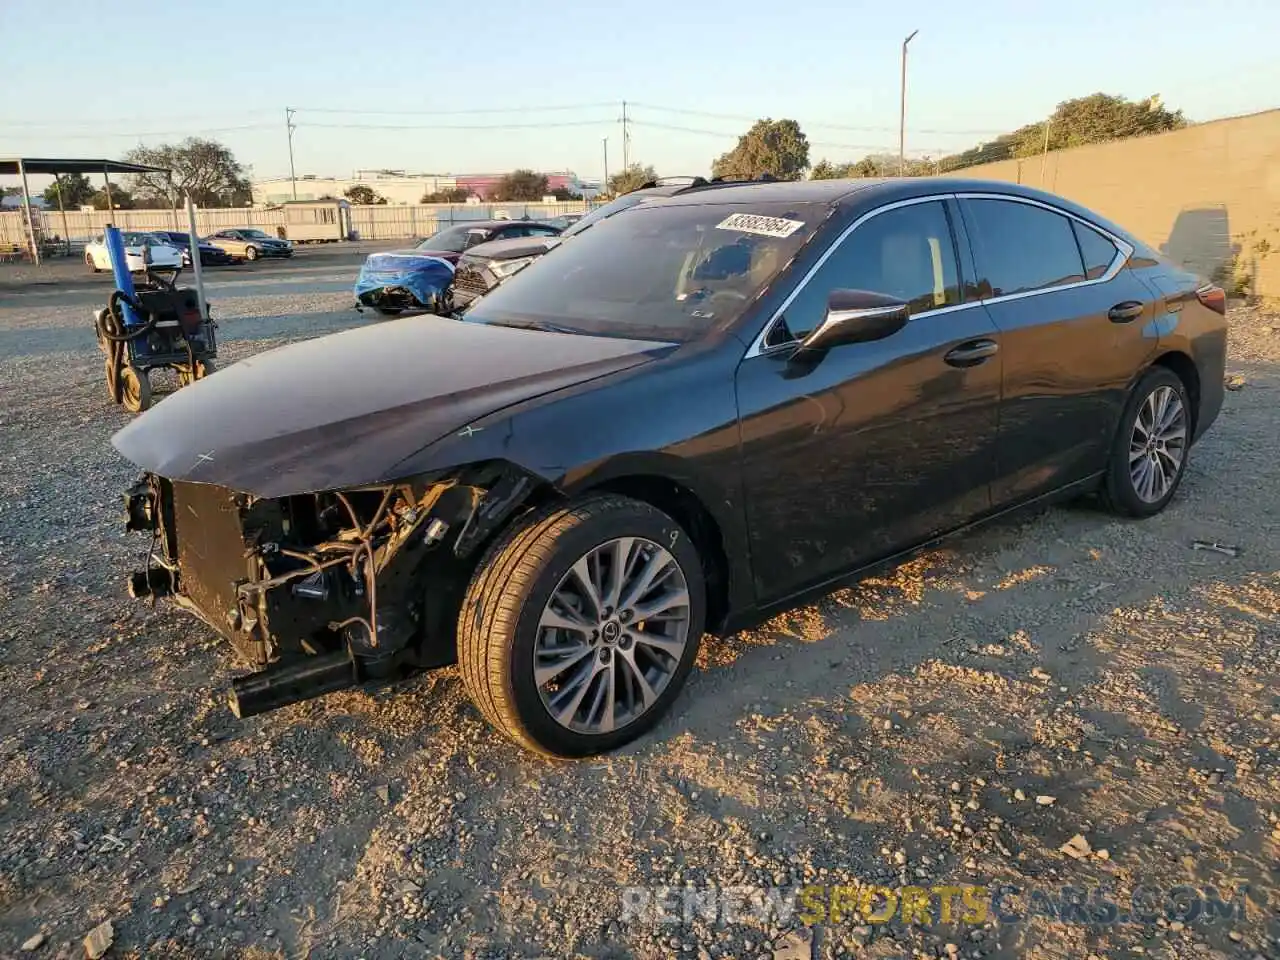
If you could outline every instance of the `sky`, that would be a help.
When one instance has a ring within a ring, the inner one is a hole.
[[[523,167],[600,178],[607,148],[610,171],[622,166],[622,102],[628,102],[631,160],[654,165],[661,176],[704,174],[756,117],[795,118],[811,141],[811,160],[852,161],[872,151],[897,151],[901,41],[918,28],[909,48],[907,152],[915,156],[960,150],[1044,117],[1062,100],[1099,91],[1140,99],[1159,92],[1166,106],[1198,121],[1280,107],[1280,4],[1273,0],[1182,0],[1038,4],[1031,0],[864,2],[857,0],[703,0],[685,5],[611,7],[596,2],[442,4],[405,0],[172,1],[161,15],[124,16],[119,4],[90,0],[0,0],[0,51],[8,81],[0,109],[0,155],[120,157],[131,147],[205,135],[225,142],[256,178],[290,175],[284,108],[294,107],[296,174],[350,176],[354,170],[388,168],[440,173],[498,172]]]

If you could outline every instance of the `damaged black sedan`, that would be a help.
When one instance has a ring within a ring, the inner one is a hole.
[[[1153,516],[1176,495],[1193,442],[1212,424],[1223,401],[1224,296],[1087,209],[1022,186],[936,179],[701,185],[608,220],[453,316],[396,320],[260,353],[183,389],[117,433],[114,446],[146,471],[128,496],[128,526],[152,539],[145,565],[131,580],[134,595],[173,598],[229,640],[257,670],[234,683],[229,703],[243,717],[360,683],[455,662],[483,716],[518,743],[546,755],[583,756],[615,748],[652,727],[680,693],[705,632],[729,633],[940,536],[1029,503],[1090,493],[1124,516]]]

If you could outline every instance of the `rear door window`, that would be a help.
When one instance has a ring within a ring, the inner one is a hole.
[[[984,297],[996,297],[1035,291],[1083,281],[1086,273],[1070,218],[1041,207],[1010,200],[968,199],[963,202],[964,216],[972,237]]]

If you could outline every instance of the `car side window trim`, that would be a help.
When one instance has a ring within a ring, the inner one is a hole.
[[[869,220],[886,212],[922,203],[969,200],[995,200],[1021,203],[1041,208],[1079,222],[1108,238],[1117,248],[1116,256],[1103,274],[1098,277],[1067,284],[970,301],[921,312],[912,317],[931,317],[973,308],[979,306],[1043,295],[1108,282],[1116,276],[1135,251],[1131,244],[1102,227],[1065,209],[1031,198],[1008,194],[977,192],[949,192],[915,197],[889,203],[863,214],[843,231],[808,271],[766,323],[743,356],[744,360],[794,347],[798,339],[766,346],[769,336],[777,324],[782,321],[785,312],[827,261],[855,230]],[[957,224],[952,222],[953,243],[958,243],[956,236]],[[982,272],[979,266],[976,273]]]
[[[1085,218],[1057,206],[1030,198],[995,193],[963,192],[954,195],[957,200],[990,200],[1019,203],[1043,209],[1080,223],[1104,236],[1116,246],[1117,253],[1103,274],[1098,277],[1055,286],[1051,286],[988,298],[979,302],[990,304],[1021,299],[1109,282],[1115,277],[1134,253],[1134,247],[1128,242]],[[963,216],[963,204],[960,210]]]

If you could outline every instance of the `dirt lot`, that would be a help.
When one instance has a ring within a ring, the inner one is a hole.
[[[1160,518],[1120,523],[1082,504],[995,525],[746,634],[711,643],[673,714],[647,739],[608,759],[557,765],[526,756],[488,731],[450,669],[393,688],[340,694],[240,724],[214,700],[235,669],[209,631],[177,613],[128,601],[121,582],[144,546],[122,532],[119,492],[134,474],[107,443],[126,417],[108,404],[87,315],[93,291],[0,288],[0,699],[0,956],[82,956],[81,938],[109,920],[115,957],[910,957],[1280,957],[1280,466],[1280,317],[1233,306],[1231,371],[1244,379],[1194,457],[1179,499]],[[848,885],[860,880],[886,886],[1011,885],[1018,890],[978,922],[869,923],[857,916],[807,927],[799,915],[749,910],[668,923],[642,905],[657,886],[793,888],[797,884]],[[350,267],[302,258],[294,265],[217,281],[225,359],[350,324]],[[1106,887],[1126,917],[1140,886],[1155,907],[1126,922],[1088,924],[1061,905],[1063,886]],[[1162,906],[1175,886],[1214,891],[1245,912],[1210,922]],[[1227,545],[1235,551],[1192,549],[1195,541]]]

